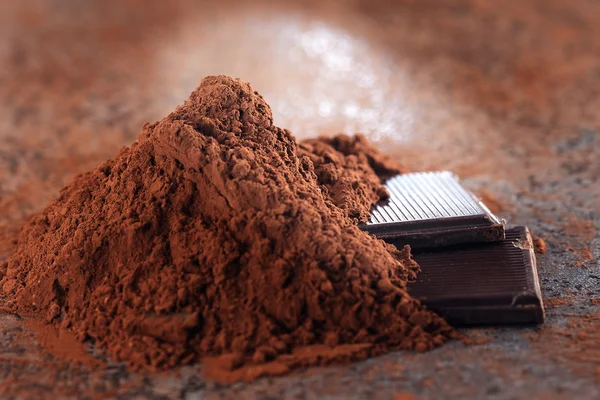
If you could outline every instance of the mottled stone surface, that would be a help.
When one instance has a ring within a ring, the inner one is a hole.
[[[91,168],[134,140],[143,123],[160,118],[185,99],[205,74],[232,74],[251,82],[273,106],[276,124],[290,128],[298,137],[359,130],[414,169],[442,168],[455,170],[473,190],[482,190],[504,206],[500,214],[512,223],[525,224],[548,242],[548,252],[538,257],[542,289],[547,302],[547,323],[542,327],[467,330],[471,336],[491,339],[475,347],[452,343],[428,354],[394,353],[351,365],[295,372],[288,376],[226,386],[204,380],[199,367],[158,375],[139,375],[118,366],[92,372],[43,354],[35,336],[18,316],[0,313],[0,394],[6,398],[54,398],[285,398],[296,399],[407,398],[408,392],[419,398],[598,398],[600,394],[600,236],[597,228],[600,220],[600,4],[592,1],[388,1],[216,2],[210,5],[192,1],[38,1],[0,4],[0,237],[0,258],[10,254],[15,230],[32,213],[41,209],[73,175]]]

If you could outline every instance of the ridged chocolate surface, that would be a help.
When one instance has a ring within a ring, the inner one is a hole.
[[[410,293],[430,308],[436,311],[455,324],[537,323],[543,322],[543,307],[531,237],[526,227],[515,227],[506,230],[506,239],[499,242],[477,244],[417,252],[415,258],[422,268],[416,282],[409,285]]]
[[[489,212],[469,193],[460,185],[454,174],[448,171],[440,171],[438,172],[427,172],[398,175],[388,180],[385,185],[390,193],[390,198],[388,202],[375,208],[372,212],[371,220],[367,224],[375,224],[392,223],[430,219],[485,215]]]
[[[469,192],[461,186],[455,175],[447,171],[438,171],[398,175],[388,180],[385,184],[390,194],[389,200],[373,208],[371,218],[362,228],[372,234],[399,246],[409,243],[413,248],[446,246],[457,244],[496,241],[504,239],[504,224]]]

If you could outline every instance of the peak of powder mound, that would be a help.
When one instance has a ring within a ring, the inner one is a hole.
[[[183,104],[170,116],[193,122],[198,122],[208,117],[219,129],[239,134],[255,133],[247,131],[249,127],[254,126],[270,127],[273,123],[272,113],[269,106],[258,92],[254,91],[250,85],[242,80],[225,76],[210,76],[203,79],[198,87]]]
[[[429,350],[455,335],[450,326],[406,294],[406,283],[419,272],[407,248],[397,249],[361,231],[356,224],[385,193],[377,174],[394,173],[399,169],[371,148],[363,137],[311,140],[298,145],[290,132],[274,126],[269,105],[246,83],[230,77],[206,77],[185,103],[161,121],[145,125],[137,142],[93,171],[80,176],[61,191],[60,196],[23,228],[15,254],[7,260],[0,284],[5,295],[15,299],[9,306],[22,313],[43,316],[48,322],[68,327],[82,340],[91,339],[111,356],[138,368],[162,369],[204,360],[218,360],[219,379],[250,379],[263,374],[282,373],[294,367],[360,359],[395,349]]]

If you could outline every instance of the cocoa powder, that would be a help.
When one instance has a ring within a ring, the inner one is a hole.
[[[298,145],[300,154],[309,157],[313,164],[318,184],[324,187],[329,198],[335,205],[345,211],[349,217],[354,218],[362,222],[367,222],[372,205],[389,197],[385,188],[381,184],[381,180],[406,171],[406,168],[395,164],[384,155],[370,145],[364,136],[358,135],[351,137],[344,135],[339,135],[333,138],[323,138],[305,140]]]
[[[536,253],[541,254],[545,254],[547,251],[547,245],[544,239],[540,237],[534,237],[533,240],[534,249]]]
[[[226,76],[206,77],[187,101],[162,121],[145,125],[136,143],[91,172],[80,175],[22,229],[15,253],[0,266],[1,289],[11,308],[19,313],[45,317],[48,322],[69,328],[81,340],[91,339],[115,359],[143,369],[163,369],[199,361],[210,361],[214,377],[221,379],[249,379],[266,374],[281,374],[294,367],[360,359],[396,349],[425,351],[441,344],[456,334],[444,321],[407,294],[406,285],[420,270],[407,249],[397,249],[359,230],[357,222],[365,219],[371,206],[386,196],[380,178],[401,170],[370,147],[363,137],[307,140],[299,145],[289,131],[274,126],[269,105],[246,83]]]

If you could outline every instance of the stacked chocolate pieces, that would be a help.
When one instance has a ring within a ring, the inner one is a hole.
[[[410,245],[416,260],[421,266],[421,272],[416,281],[409,285],[409,290],[414,297],[455,325],[497,324],[521,323],[526,324],[543,323],[544,311],[531,235],[525,226],[505,227],[505,223],[492,214],[483,203],[463,187],[451,172],[441,171],[398,175],[385,182],[391,197],[372,210],[371,220],[361,227],[376,236],[398,246]]]

